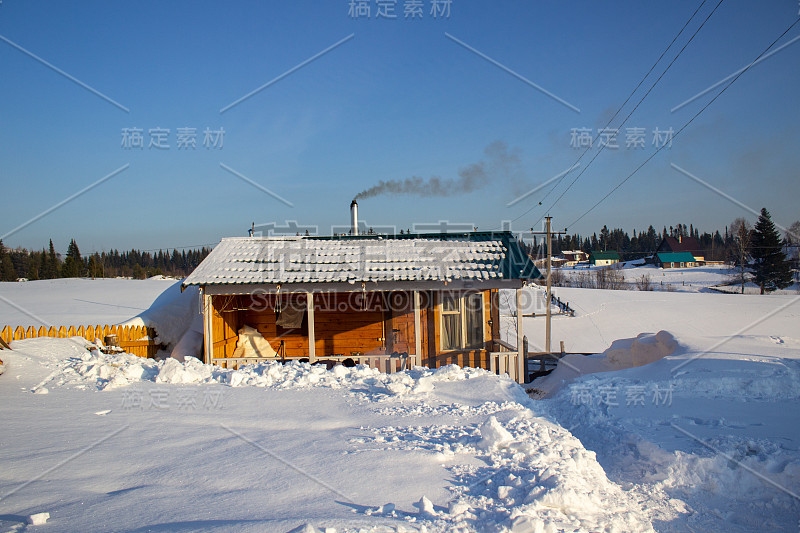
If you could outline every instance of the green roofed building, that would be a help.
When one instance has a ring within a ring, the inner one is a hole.
[[[621,257],[619,253],[615,251],[591,251],[589,255],[589,263],[596,266],[606,266],[617,263],[621,261]]]
[[[666,252],[656,254],[655,262],[656,266],[663,268],[679,268],[694,267],[700,264],[691,252]]]

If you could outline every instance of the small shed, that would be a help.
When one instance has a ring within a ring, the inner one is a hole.
[[[619,253],[615,251],[591,251],[589,255],[589,261],[592,265],[599,266],[606,266],[621,262],[621,257]]]
[[[510,232],[474,232],[466,233],[269,238],[257,237],[225,238],[182,284],[201,288],[204,326],[204,360],[230,368],[252,361],[234,357],[240,331],[245,325],[259,332],[282,361],[295,359],[332,364],[349,360],[370,365],[389,372],[419,364],[433,368],[452,363],[508,373],[523,383],[522,328],[517,331],[517,347],[500,340],[500,289],[516,289],[517,316],[521,316],[521,290],[526,282],[542,276]]]
[[[674,253],[656,253],[654,264],[661,268],[676,268],[695,267],[699,264],[694,256],[688,252],[678,252]]]

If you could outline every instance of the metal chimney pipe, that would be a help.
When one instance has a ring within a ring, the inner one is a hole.
[[[350,207],[351,215],[351,232],[353,236],[358,235],[358,205],[355,199],[351,203]]]

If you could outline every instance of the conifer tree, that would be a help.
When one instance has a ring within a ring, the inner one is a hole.
[[[0,240],[0,281],[16,281],[17,277],[12,261],[3,244],[2,240]]]
[[[51,279],[59,277],[60,270],[60,266],[58,258],[53,245],[52,239],[50,239],[49,244],[48,260],[49,264],[48,268],[49,278]]]
[[[782,250],[781,240],[768,211],[763,207],[761,213],[752,233],[751,242],[751,255],[754,259],[753,271],[755,283],[759,285],[762,294],[787,287],[791,284],[791,273],[790,266]]]
[[[74,239],[72,239],[69,245],[66,258],[62,270],[62,277],[79,277],[82,273],[82,261],[78,247]]]

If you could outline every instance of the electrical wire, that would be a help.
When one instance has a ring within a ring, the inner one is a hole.
[[[608,128],[616,117],[621,112],[624,107],[630,100],[636,92],[653,71],[658,64],[684,31],[694,18],[706,2],[708,0],[703,0],[672,40],[669,44],[663,51],[647,72],[642,78],[637,85],[624,101],[617,109],[613,115],[609,120],[606,125],[603,129],[599,130],[597,134],[592,141],[581,154],[575,162],[570,168],[574,168],[583,158],[595,143],[600,136],[602,131]],[[556,190],[561,183],[566,177],[567,173],[565,173],[556,183],[545,195],[539,202],[538,204],[535,204],[527,210],[512,220],[512,222],[515,222],[521,218],[540,205]],[[589,163],[580,173],[578,176],[579,178],[597,156],[596,154]],[[652,91],[652,86],[648,92],[648,95],[651,89]],[[624,124],[624,120],[620,126],[620,127]],[[641,103],[641,99],[640,101],[636,108]],[[629,113],[628,117],[629,119],[630,115]],[[718,3],[717,7],[720,5]],[[570,188],[572,185],[570,183]],[[722,0],[720,0],[721,4]]]
[[[705,105],[687,122],[672,136],[673,140],[682,132],[701,114],[715,101],[742,75],[746,72],[782,38],[800,21],[799,17],[754,60],[738,74],[716,95]],[[659,148],[602,198],[586,211],[566,227],[573,226],[587,215],[609,197],[639,171],[643,167],[667,146],[666,143]]]
[[[717,10],[724,0],[720,0],[714,8],[696,30],[669,64],[659,76],[648,90],[617,128],[620,129],[628,120],[652,91],[694,38],[700,31],[711,17]],[[547,211],[552,210],[555,206],[573,186],[605,148],[607,144],[603,144],[589,162],[555,201],[551,205]]]

